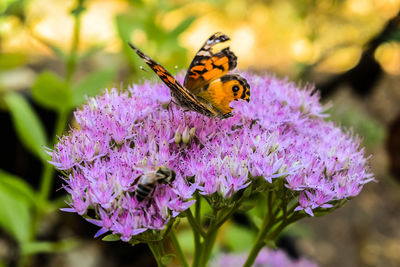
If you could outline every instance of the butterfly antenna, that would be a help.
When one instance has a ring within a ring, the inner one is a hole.
[[[140,69],[146,72],[148,72],[143,66],[139,66]]]

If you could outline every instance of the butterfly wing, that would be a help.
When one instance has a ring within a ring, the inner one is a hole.
[[[176,101],[178,105],[184,108],[192,110],[209,117],[223,117],[223,114],[220,114],[217,110],[213,109],[211,105],[207,105],[201,102],[189,91],[178,82],[166,69],[156,62],[130,43],[128,43],[129,45],[144,61],[160,78],[170,89],[172,95]]]
[[[212,47],[217,44],[230,40],[229,37],[221,33],[215,33],[206,41],[197,53],[190,65],[184,81],[184,86],[195,95],[197,95],[203,87],[226,74],[229,71],[235,68],[237,64],[237,58],[231,50],[227,47],[216,53],[212,53]]]

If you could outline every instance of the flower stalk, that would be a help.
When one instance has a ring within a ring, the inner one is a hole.
[[[167,265],[163,263],[162,256],[163,258],[164,253],[161,241],[157,241],[155,242],[147,242],[148,245],[157,263],[157,266],[160,267],[166,267]]]
[[[257,235],[257,237],[243,267],[248,267],[252,266],[260,250],[265,246],[266,242],[266,238],[268,233],[271,229],[273,226],[275,222],[275,215],[273,211],[274,207],[272,204],[273,194],[273,192],[268,192],[267,197],[268,200],[267,205],[267,212],[265,212],[265,216],[264,216],[262,224]]]
[[[206,235],[206,234],[199,223],[199,221],[194,218],[192,213],[190,209],[189,209],[185,211],[186,216],[188,220],[188,221],[193,229],[195,233],[199,234],[200,236],[205,237]],[[197,239],[199,239],[198,237]]]
[[[182,267],[189,267],[189,265],[187,261],[180,245],[175,233],[175,231],[173,228],[170,233],[170,236],[173,244],[175,248]]]

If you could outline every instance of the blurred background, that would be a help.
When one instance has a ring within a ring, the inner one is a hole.
[[[300,85],[313,84],[321,93],[323,102],[334,104],[329,112],[333,120],[361,137],[367,155],[372,153],[371,166],[378,182],[367,185],[359,196],[340,209],[324,217],[306,219],[287,230],[278,243],[293,257],[303,256],[314,260],[321,266],[400,266],[400,92],[400,0],[214,0],[210,1],[160,0],[0,0],[0,125],[1,130],[0,179],[0,266],[156,266],[146,245],[132,247],[122,242],[105,242],[92,238],[98,228],[86,222],[79,216],[58,211],[64,205],[64,190],[60,190],[62,182],[49,164],[42,146],[51,147],[60,135],[73,124],[72,111],[85,101],[85,96],[97,95],[105,88],[117,87],[121,89],[145,79],[157,79],[152,72],[144,72],[139,68],[143,64],[125,43],[131,41],[175,74],[187,68],[193,56],[207,38],[219,30],[232,38],[231,47],[238,57],[238,69],[286,78]],[[222,251],[242,251],[250,248],[254,235],[244,216],[238,213],[234,221],[225,226],[218,240],[218,249]],[[189,255],[192,248],[191,232],[182,224],[180,238]]]

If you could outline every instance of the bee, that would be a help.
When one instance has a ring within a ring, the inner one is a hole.
[[[153,195],[156,184],[168,184],[172,183],[175,179],[176,175],[175,171],[169,168],[164,166],[160,166],[153,171],[147,172],[141,175],[137,179],[138,183],[139,183],[135,191],[136,198],[140,202],[147,198],[150,194]]]

